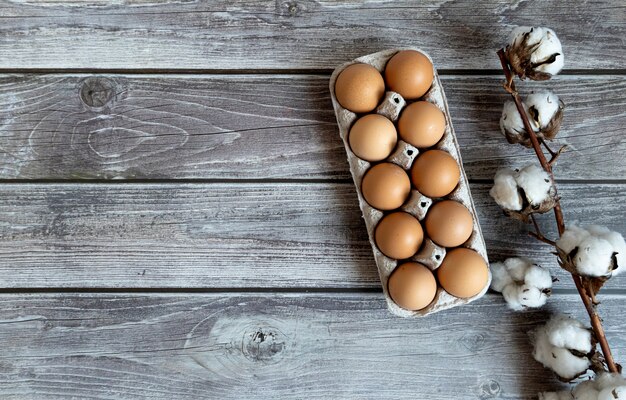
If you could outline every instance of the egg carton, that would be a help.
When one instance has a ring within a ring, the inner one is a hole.
[[[340,72],[353,63],[363,63],[371,65],[384,75],[384,69],[389,59],[400,50],[417,50],[432,60],[427,53],[417,48],[401,48],[387,50],[360,57],[335,69],[330,79],[330,90],[341,137],[345,147],[352,176],[357,190],[359,204],[363,215],[388,307],[393,314],[403,317],[420,317],[471,302],[483,296],[487,291],[492,278],[490,270],[487,284],[480,293],[470,298],[460,298],[453,296],[438,286],[434,300],[426,308],[416,311],[411,311],[400,307],[391,298],[388,292],[388,279],[398,264],[398,260],[387,257],[377,248],[374,238],[374,230],[385,213],[372,207],[364,200],[360,186],[363,176],[372,164],[359,158],[352,152],[348,142],[348,134],[351,126],[358,116],[353,112],[343,108],[337,100],[334,92],[335,82]],[[434,148],[446,151],[455,159],[459,166],[461,174],[459,183],[455,190],[444,198],[458,201],[470,210],[473,218],[473,231],[469,239],[461,246],[472,249],[482,256],[488,266],[488,261],[485,244],[463,166],[459,148],[451,121],[447,101],[435,67],[433,85],[421,99],[435,104],[445,114],[446,126],[444,135]],[[409,260],[418,262],[435,271],[441,264],[446,254],[446,249],[438,245],[425,236],[422,248]],[[385,116],[395,123],[403,108],[409,103],[398,93],[388,90],[375,112]],[[423,224],[423,220],[434,201],[413,188],[409,198],[400,209],[413,215]],[[393,163],[409,171],[419,152],[417,148],[403,141],[399,137],[395,150],[385,161]]]

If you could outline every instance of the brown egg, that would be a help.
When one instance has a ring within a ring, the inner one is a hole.
[[[370,168],[365,174],[363,178],[361,188],[363,196],[369,205],[380,210],[392,210],[401,206],[406,200],[410,193],[411,187],[410,180],[407,173],[400,167],[391,163],[381,163]]]
[[[380,161],[388,157],[394,149],[397,142],[397,133],[394,124],[387,118],[381,115],[375,114],[368,114],[357,120],[352,127],[349,133],[349,141],[350,147],[357,157],[367,161]]]
[[[414,262],[407,262],[397,267],[389,278],[388,283],[388,290],[391,297],[396,304],[403,308],[410,310],[419,310],[424,308],[432,302],[436,294],[437,288],[437,284],[433,274],[428,268],[421,264]]]
[[[442,197],[447,195],[454,190],[458,183],[460,178],[460,169],[454,158],[447,152],[440,150],[430,150],[421,154],[413,164],[411,172],[412,183],[419,192],[429,197]]]
[[[446,125],[445,117],[442,111],[435,105],[431,103],[423,101],[418,101],[407,106],[401,114],[398,123],[398,130],[401,138],[405,141],[419,148],[429,147],[435,145],[442,137],[445,131]]]
[[[473,219],[469,210],[459,202],[451,200],[445,200],[431,206],[426,216],[425,223],[426,232],[431,239],[440,246],[449,247],[454,247],[459,246],[466,242],[472,234],[473,228]]]
[[[480,293],[486,287],[488,280],[488,268],[484,259],[476,251],[465,248],[457,248],[448,252],[441,265],[437,270],[439,282],[444,290],[454,296],[462,298],[467,298],[472,297]]]
[[[417,51],[411,50],[406,50],[396,53],[388,62],[385,69],[385,79],[388,86],[391,90],[398,93],[408,100],[416,99],[423,96],[430,88],[432,84],[434,76],[433,66],[430,60],[423,54]]]
[[[405,212],[394,212],[383,217],[379,222],[375,231],[375,241],[379,250],[388,257],[395,259],[405,259],[414,255],[419,249],[423,240],[423,230],[418,220],[411,215]]]
[[[385,83],[379,71],[371,65],[360,63],[349,65],[340,73],[335,83],[335,95],[341,106],[356,113],[362,113],[369,112],[375,109],[383,96],[385,91]]]

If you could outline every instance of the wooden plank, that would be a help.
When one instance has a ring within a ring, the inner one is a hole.
[[[81,5],[74,0],[39,1],[34,0],[3,0],[0,4],[0,68],[83,68],[252,69],[317,68],[328,69],[357,56],[392,47],[419,46],[431,54],[440,68],[480,69],[499,67],[494,51],[502,46],[515,25],[534,25],[545,22],[555,29],[563,41],[568,68],[582,69],[605,68],[623,69],[626,59],[623,49],[625,6],[618,0],[594,2],[579,0],[557,3],[538,0],[512,3],[506,0],[480,0],[468,5],[434,0],[418,2],[373,0],[364,5],[349,1],[282,0],[275,2],[260,1],[232,2],[223,0],[210,2],[144,1],[113,3],[96,0]]]
[[[0,184],[0,286],[7,288],[31,287],[150,288],[171,287],[200,288],[263,287],[379,287],[378,277],[352,184],[322,183],[270,184],[266,183],[220,184]],[[472,189],[490,256],[493,261],[515,254],[528,256],[553,269],[561,279],[559,287],[571,288],[571,281],[560,272],[548,247],[526,235],[526,226],[506,220],[488,194],[489,184],[473,184]],[[584,224],[599,223],[626,233],[626,220],[616,217],[626,214],[626,184],[564,184],[560,187],[566,219]],[[546,234],[553,236],[551,215],[542,219]],[[626,278],[621,276],[609,282],[609,287],[626,287]]]
[[[312,399],[452,399],[533,398],[538,391],[555,390],[561,387],[555,377],[532,359],[527,333],[548,318],[548,312],[566,312],[584,319],[584,310],[575,295],[553,296],[546,310],[516,313],[506,309],[499,295],[489,295],[478,302],[417,320],[393,317],[387,312],[381,294],[246,294],[227,293],[223,294],[148,295],[106,294],[0,295],[0,380],[4,399],[111,399],[115,398],[154,399],[208,398],[233,399],[303,398]],[[625,325],[622,318],[605,318],[605,327],[617,361],[626,355]],[[620,315],[626,303],[624,296],[606,295],[600,311],[605,315]]]
[[[280,178],[348,179],[349,175],[345,152],[339,138],[328,92],[328,77],[291,75],[161,76],[113,75],[98,77],[87,75],[2,75],[0,81],[0,179],[129,179],[176,178],[247,179]],[[626,166],[622,156],[626,151],[626,141],[621,131],[626,122],[626,79],[622,76],[561,76],[549,84],[567,103],[563,128],[558,141],[569,146],[570,151],[560,159],[557,177],[565,179],[626,179]],[[533,159],[533,153],[520,146],[509,146],[499,132],[498,121],[505,95],[498,76],[453,76],[443,76],[453,121],[463,153],[464,164],[470,179],[491,179],[497,166],[508,164],[519,164]],[[526,91],[547,86],[524,83]]]

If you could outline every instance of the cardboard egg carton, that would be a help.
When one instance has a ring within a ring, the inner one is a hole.
[[[343,108],[337,100],[334,92],[335,82],[340,72],[350,65],[356,63],[370,64],[384,75],[384,69],[389,59],[400,50],[416,50],[431,58],[423,50],[409,48],[402,48],[383,51],[360,57],[335,69],[330,80],[330,90],[341,137],[345,147],[351,172],[357,191],[360,206],[366,225],[384,293],[390,312],[403,317],[418,317],[472,302],[485,294],[491,281],[490,270],[487,286],[477,295],[470,298],[458,298],[448,293],[439,286],[434,300],[430,305],[420,311],[412,311],[399,307],[391,298],[388,292],[387,280],[398,264],[397,260],[385,256],[376,246],[374,236],[375,228],[385,213],[372,207],[364,200],[360,186],[363,176],[372,164],[359,158],[351,151],[348,141],[349,130],[357,117],[355,113]],[[455,159],[460,168],[461,175],[459,183],[455,190],[444,198],[458,201],[469,209],[473,218],[473,231],[471,237],[461,246],[477,251],[488,262],[485,245],[462,162],[459,148],[451,121],[446,98],[435,68],[433,83],[428,92],[420,99],[433,103],[443,111],[446,121],[446,127],[443,138],[433,147],[447,152]],[[446,249],[433,242],[425,235],[422,247],[411,259],[424,265],[434,271],[440,266],[446,254]],[[399,93],[388,91],[382,101],[374,112],[385,116],[395,123],[403,109],[408,103]],[[395,150],[385,161],[391,162],[400,166],[408,172],[419,153],[418,149],[398,138],[398,142]],[[400,209],[413,215],[423,224],[423,220],[434,200],[412,189],[410,197]]]

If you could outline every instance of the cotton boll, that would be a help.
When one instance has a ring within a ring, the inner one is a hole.
[[[520,287],[516,285],[508,285],[503,289],[502,293],[503,297],[507,304],[509,308],[515,311],[520,311],[524,309],[523,305],[520,298]]]
[[[528,259],[516,258],[507,260],[507,264],[511,266],[508,271],[514,282],[504,287],[502,291],[503,296],[510,308],[517,311],[527,308],[535,308],[543,306],[547,302],[549,290],[552,286],[552,278],[549,272],[545,269],[535,265]]]
[[[527,76],[531,79],[536,80],[545,80],[561,71],[564,65],[564,58],[561,44],[554,31],[548,28],[538,27],[519,27],[514,29],[509,38],[509,43],[505,50],[512,70],[522,78]]]
[[[509,273],[513,279],[518,282],[525,282],[526,273],[528,268],[532,265],[532,261],[526,258],[520,257],[512,257],[505,260],[505,264]]]
[[[549,91],[543,91],[539,92],[535,92],[528,96],[524,102],[528,109],[529,121],[535,130],[539,129],[537,136],[541,138],[551,140],[555,138],[562,125],[564,104],[555,94]]]
[[[528,106],[529,112],[537,129],[546,128],[560,109],[560,100],[555,94],[549,91],[542,91],[538,92],[535,92],[526,97],[524,103]]]
[[[504,210],[506,214],[514,218],[527,222],[530,214],[535,213],[544,213],[554,208],[557,200],[556,195],[556,190],[550,175],[539,166],[535,164],[529,164],[516,171],[509,168],[499,169],[494,178],[494,186],[490,189],[490,194],[499,206]]]
[[[586,371],[590,365],[590,361],[585,357],[578,357],[574,355],[567,349],[555,346],[550,342],[546,330],[546,326],[540,328],[535,332],[533,356],[538,361],[548,368],[554,371],[557,375],[566,380],[572,380]]]
[[[557,247],[561,250],[559,256],[565,269],[575,272],[586,277],[596,277],[609,278],[622,272],[626,267],[626,243],[620,233],[612,231],[605,227],[597,225],[592,225],[585,229],[575,226],[569,226],[556,242]]]
[[[528,41],[529,45],[539,44],[540,45],[533,51],[530,59],[531,63],[536,65],[535,70],[547,73],[554,76],[560,72],[564,65],[564,58],[561,44],[556,34],[552,29],[546,28],[534,28]],[[552,59],[554,60],[548,63]]]
[[[521,43],[524,39],[524,35],[529,32],[532,28],[533,27],[523,26],[516,26],[509,35],[508,40],[509,46],[517,46],[521,44]]]
[[[507,168],[498,170],[494,179],[494,185],[490,191],[490,195],[496,202],[499,206],[505,209],[518,211],[522,209],[522,197],[518,190],[517,184],[515,180],[515,171]]]
[[[548,139],[552,141],[560,129],[563,117],[564,104],[555,94],[549,91],[532,92],[522,103],[522,106],[530,123],[532,129],[539,139]],[[513,101],[509,100],[504,104],[500,120],[500,128],[502,133],[510,144],[519,143],[530,148],[532,145],[524,124],[516,105]]]
[[[535,287],[544,289],[551,288],[553,282],[552,277],[548,270],[544,268],[540,267],[536,265],[532,265],[527,269],[524,281],[526,284],[531,285]]]
[[[532,263],[532,261],[526,258],[519,258],[516,257],[507,259],[504,263],[491,263],[492,277],[492,281],[491,288],[496,291],[501,292],[509,308],[518,311],[528,308],[534,308],[542,306],[545,304],[549,296],[552,285],[552,278],[549,272],[545,269]]]
[[[551,354],[552,350],[555,346],[550,343],[546,330],[545,326],[537,328],[534,332],[533,343],[534,348],[533,351],[533,357],[547,367],[551,367],[552,361],[551,363],[550,358],[554,358]],[[543,361],[545,358],[547,361]]]
[[[591,351],[591,332],[579,321],[563,315],[556,315],[549,320],[545,327],[548,338],[551,344],[558,347],[576,350],[583,353],[587,353]]]
[[[626,386],[617,386],[619,387],[607,388],[602,390],[598,395],[597,400],[626,400]]]
[[[612,273],[612,275],[616,275],[622,272],[626,267],[626,242],[621,234],[610,230],[606,227],[597,225],[590,225],[587,229],[589,233],[605,240],[611,244],[616,255],[617,267]]]
[[[586,231],[590,234],[600,237],[611,232],[609,228],[607,227],[595,224],[591,224],[593,225],[589,225],[586,229]]]
[[[541,400],[572,400],[571,392],[567,391],[561,391],[559,392],[547,392],[539,393],[538,399]]]
[[[507,100],[504,105],[500,121],[500,126],[504,135],[506,132],[521,133],[525,132],[525,127],[522,119],[516,105],[514,101],[510,100]]]
[[[600,237],[602,237],[611,233],[614,233],[608,227],[600,225],[594,224],[590,225],[586,228],[586,229],[589,234],[594,235]]]
[[[516,180],[519,186],[524,190],[527,200],[533,205],[537,205],[541,203],[549,197],[549,194],[552,187],[552,182],[548,173],[538,166],[534,164],[530,164],[521,169],[518,174]]]
[[[609,373],[605,372],[599,374],[594,381],[599,391],[600,390],[605,389],[611,387],[626,386],[626,379],[621,374],[615,373]]]
[[[547,302],[548,295],[538,288],[527,284],[518,287],[519,293],[519,302],[523,308],[537,308],[543,306]]]
[[[568,226],[566,230],[556,242],[557,247],[567,254],[571,252],[586,238],[591,234],[588,231],[584,229],[574,225]]]
[[[621,234],[617,232],[611,232],[608,234],[603,236],[604,239],[611,243],[614,252],[618,254],[615,255],[617,263],[616,268],[613,270],[612,275],[614,276],[623,272],[626,268],[626,242]]]
[[[500,119],[500,127],[502,134],[506,137],[508,142],[512,144],[517,143],[521,143],[527,146],[530,144],[528,136],[522,119],[516,105],[513,101],[510,100],[505,102]],[[531,118],[528,107],[525,103],[521,103],[529,119]],[[533,127],[533,131],[537,132],[539,130]]]
[[[580,383],[570,391],[556,392],[540,394],[539,399],[562,399],[558,396],[568,396],[562,397],[571,400],[597,400],[601,399],[605,400],[626,399],[626,380],[619,373],[611,373],[601,372],[592,380],[586,380]],[[545,397],[548,395],[553,397]]]
[[[513,282],[512,278],[509,274],[503,262],[490,263],[490,267],[492,275],[491,289],[498,292],[502,292],[505,287]]]
[[[552,369],[559,376],[566,380],[571,380],[587,371],[591,364],[589,360],[585,357],[578,357],[572,354],[569,350],[556,347],[552,347],[548,360],[549,360],[546,365],[545,360],[540,362]]]
[[[612,266],[612,257],[614,252],[613,247],[610,242],[595,236],[588,236],[578,245],[578,249],[573,259],[577,271],[583,276],[598,277],[610,275],[611,271],[609,268]]]
[[[546,325],[536,329],[532,336],[534,347],[533,355],[535,359],[554,371],[557,375],[566,380],[571,380],[583,374],[591,365],[590,359],[585,356],[579,357],[573,354],[570,350],[575,350],[582,353],[590,353],[593,349],[590,332],[577,320],[563,316],[553,316]]]
[[[597,400],[599,391],[596,387],[596,381],[592,380],[588,380],[582,382],[575,387],[572,391],[573,398],[576,400]]]

